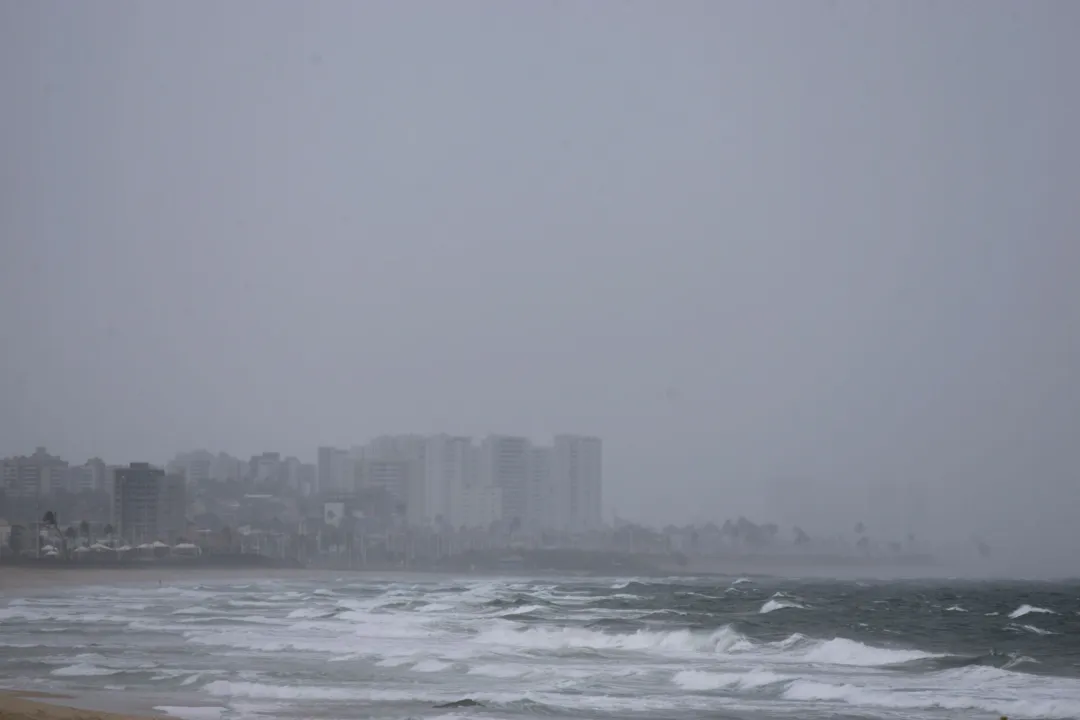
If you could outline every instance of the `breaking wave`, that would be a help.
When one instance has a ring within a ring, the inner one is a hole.
[[[686,720],[714,713],[719,705],[734,716],[912,718],[922,720],[995,713],[1027,718],[1080,718],[1080,679],[1073,662],[1080,650],[1080,616],[1074,611],[1080,588],[985,586],[955,589],[924,584],[822,583],[764,578],[589,578],[446,580],[358,577],[303,580],[120,590],[86,590],[49,597],[0,600],[0,674],[63,690],[114,687],[133,693],[168,693],[169,700],[155,705],[183,710],[213,699],[221,717],[254,713],[338,717],[361,705],[370,717],[489,716],[516,720],[544,715],[606,720],[613,716],[652,716]]]

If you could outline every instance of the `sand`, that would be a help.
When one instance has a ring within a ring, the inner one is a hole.
[[[62,703],[73,701],[70,696],[54,695],[39,693],[0,690],[0,720],[145,720],[151,716],[139,716],[80,709],[66,706]]]

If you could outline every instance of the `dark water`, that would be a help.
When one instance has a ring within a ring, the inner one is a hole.
[[[189,718],[319,717],[650,718],[997,718],[1080,718],[1080,584],[975,582],[836,582],[735,578],[656,581],[625,579],[495,579],[352,575],[258,582],[189,584],[166,587],[80,588],[27,598],[0,598],[0,677],[9,685],[75,693],[110,689]]]

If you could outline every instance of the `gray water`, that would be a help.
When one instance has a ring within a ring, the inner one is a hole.
[[[9,686],[78,694],[107,690],[190,720],[272,717],[381,718],[906,718],[1080,718],[1080,585],[1056,583],[830,582],[760,578],[642,579],[490,579],[351,575],[334,578],[174,584],[166,587],[70,588],[32,597],[0,598],[0,679]],[[479,705],[435,707],[465,700]]]

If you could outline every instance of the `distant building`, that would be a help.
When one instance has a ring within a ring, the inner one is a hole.
[[[44,447],[38,447],[32,455],[11,457],[0,460],[0,486],[5,491],[8,519],[14,523],[24,523],[39,520],[47,508],[47,499],[58,491],[67,488],[68,474],[68,463],[56,456],[50,455]]]
[[[108,468],[103,461],[98,458],[94,458],[79,466],[72,466],[67,469],[67,489],[73,493],[102,492],[108,490],[110,475]]]
[[[168,474],[164,477],[161,489],[159,512],[159,533],[165,536],[167,542],[174,543],[181,537],[189,541],[192,539],[187,537],[187,495],[185,478],[181,475]]]
[[[186,531],[186,489],[184,476],[179,474],[166,475],[164,470],[145,463],[131,463],[128,467],[114,469],[113,514],[113,523],[119,535],[127,542],[134,545],[158,540],[172,544]]]
[[[552,481],[552,469],[553,447],[534,447],[531,452],[527,496],[527,517],[526,528],[531,534],[555,528],[554,512],[555,502],[554,487]]]
[[[482,441],[480,456],[480,478],[482,486],[498,489],[500,506],[497,519],[511,527],[522,527],[527,519],[528,487],[530,479],[530,464],[532,449],[530,441],[524,437],[501,435],[490,435]]]
[[[257,485],[262,485],[279,481],[284,479],[280,468],[282,460],[279,452],[265,452],[251,458],[249,462],[248,477]]]
[[[361,451],[362,456],[361,487],[370,488],[382,486],[395,497],[398,502],[404,504],[407,524],[414,526],[425,526],[430,524],[428,505],[429,494],[426,487],[426,455],[427,437],[417,434],[382,435],[370,441]],[[384,481],[377,478],[380,472],[387,476]],[[390,464],[382,467],[382,463]]]
[[[223,452],[212,458],[208,472],[211,479],[217,482],[226,482],[242,480],[247,465],[241,460]]]
[[[313,464],[302,463],[299,467],[296,473],[296,486],[298,491],[305,497],[309,496],[317,492],[317,466]]]
[[[603,482],[602,443],[599,438],[573,435],[559,435],[554,438],[553,444],[551,477],[553,498],[552,518],[555,528],[563,532],[576,533],[598,530],[602,527],[602,486]]]
[[[409,497],[415,507],[410,506],[410,522],[438,528],[451,527],[460,527],[466,524],[466,518],[463,512],[463,496],[475,477],[474,448],[471,438],[439,434],[427,438],[425,444],[424,474],[417,490]]]
[[[33,455],[11,457],[0,461],[0,474],[3,480],[3,488],[9,498],[37,498],[43,495],[50,495],[61,489],[66,489],[68,463],[60,458],[49,454],[44,447],[37,447]]]
[[[364,459],[359,463],[357,478],[359,488],[366,490],[380,490],[385,492],[394,499],[396,503],[403,505],[407,503],[410,474],[410,462],[403,460]]]
[[[211,479],[213,466],[215,462],[215,456],[207,450],[196,450],[191,452],[179,453],[166,466],[166,472],[174,474],[183,474],[189,486],[198,486],[206,483]]]
[[[348,451],[332,447],[324,446],[317,449],[317,493],[350,493],[355,491],[355,464]]]
[[[294,492],[306,495],[310,493],[314,484],[317,470],[315,466],[302,463],[298,458],[290,456],[282,461],[279,472],[285,486]]]

